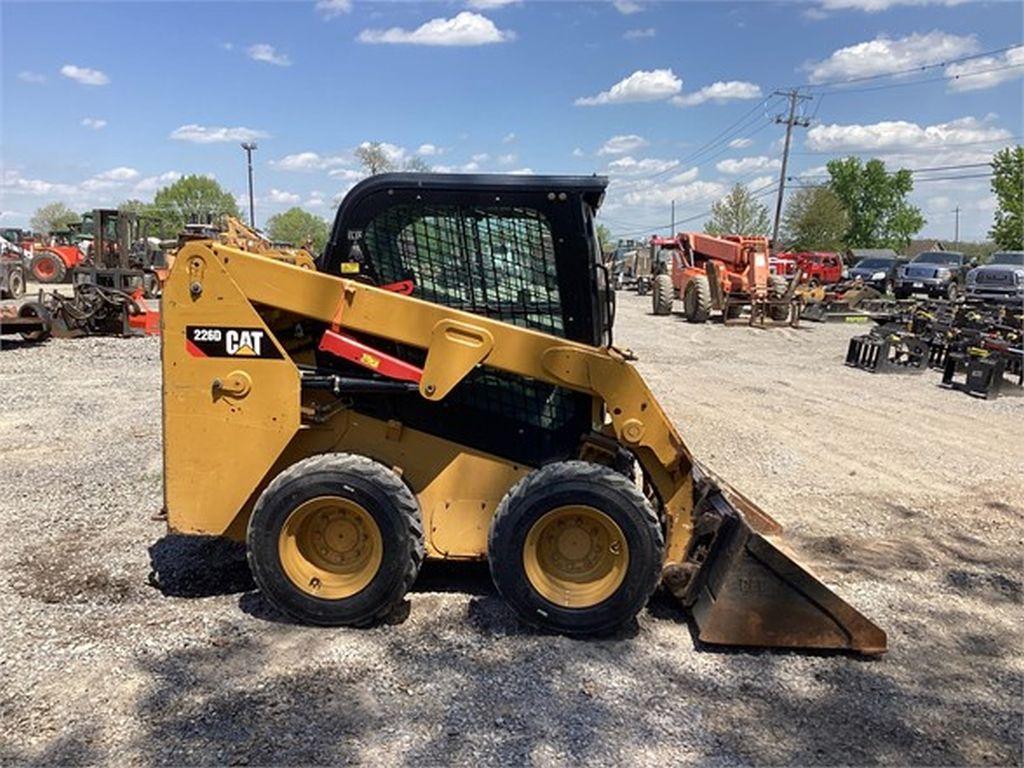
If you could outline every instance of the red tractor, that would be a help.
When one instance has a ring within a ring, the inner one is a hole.
[[[75,240],[76,233],[70,230],[51,232],[48,243],[36,243],[30,267],[33,278],[40,283],[49,283],[62,282],[70,271],[85,260],[85,255]]]
[[[701,323],[708,321],[713,310],[718,310],[726,321],[739,317],[745,305],[750,307],[749,323],[762,322],[767,318],[777,322],[796,321],[798,317],[797,304],[790,286],[784,277],[770,273],[768,238],[731,235],[713,236],[701,233],[688,232],[679,234],[668,243],[663,243],[661,253],[666,254],[653,286],[653,312],[659,315],[670,314],[676,297],[682,300],[685,318],[690,322]]]

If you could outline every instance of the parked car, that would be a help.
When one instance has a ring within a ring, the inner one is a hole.
[[[1024,300],[1024,251],[1003,251],[995,253],[989,263],[975,268],[969,271],[966,278],[966,289],[968,297],[983,299],[1009,299]]]
[[[898,269],[905,263],[896,257],[868,257],[860,260],[847,272],[850,280],[859,280],[883,293],[891,291],[896,281]]]
[[[964,290],[966,282],[966,275],[969,268],[963,253],[952,251],[926,251],[915,257],[912,261],[898,269],[894,290],[897,299],[903,299],[915,294],[925,294],[931,297],[953,299],[957,298]]]

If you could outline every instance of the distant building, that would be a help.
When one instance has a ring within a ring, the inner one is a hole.
[[[941,241],[930,239],[916,239],[911,241],[905,250],[905,254],[908,259],[912,259],[922,253],[932,251],[943,251],[947,249]]]
[[[854,264],[863,259],[870,258],[879,258],[894,259],[898,258],[894,250],[886,248],[876,249],[854,248],[847,250],[844,256],[844,261],[848,264]]]

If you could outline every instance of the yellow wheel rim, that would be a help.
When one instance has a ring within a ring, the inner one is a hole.
[[[348,499],[334,496],[325,496],[306,501],[290,513],[281,530],[278,549],[280,561],[285,573],[295,586],[308,594],[325,599],[341,599],[355,596],[372,581],[380,566],[383,554],[382,538],[379,528],[371,515],[360,505]]]
[[[620,528],[611,517],[592,507],[580,505],[557,507],[543,515],[529,530],[524,544],[523,563],[528,580],[535,590],[552,603],[566,608],[589,608],[602,602],[614,594],[624,581],[629,561],[628,545]]]

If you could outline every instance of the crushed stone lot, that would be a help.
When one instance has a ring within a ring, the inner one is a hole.
[[[35,348],[5,341],[0,356],[0,606],[0,764],[524,764],[1020,765],[1024,708],[1024,612],[1022,608],[1022,534],[1024,530],[1024,397],[1016,388],[988,403],[938,387],[939,374],[871,375],[842,365],[847,339],[864,327],[806,324],[799,329],[691,326],[679,316],[651,317],[649,299],[620,292],[615,342],[639,354],[638,366],[697,456],[784,524],[791,547],[842,595],[889,632],[890,652],[876,662],[836,655],[733,651],[696,647],[684,613],[659,594],[635,624],[611,639],[577,640],[539,634],[521,626],[493,591],[485,567],[426,565],[403,613],[370,630],[316,629],[291,625],[268,607],[255,590],[240,549],[215,540],[168,537],[157,515],[162,507],[159,342],[156,338],[55,340]],[[210,456],[229,472],[231,456]]]

